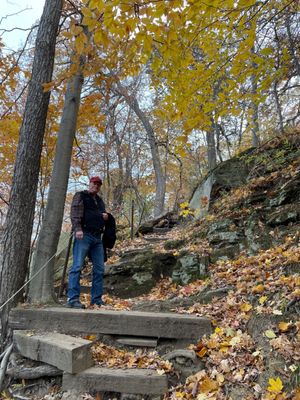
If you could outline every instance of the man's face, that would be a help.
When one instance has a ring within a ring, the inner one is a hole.
[[[90,182],[89,185],[89,192],[92,194],[97,194],[99,191],[101,186],[100,182]]]

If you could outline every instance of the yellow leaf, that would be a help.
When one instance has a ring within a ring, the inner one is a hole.
[[[94,35],[94,42],[97,44],[101,43],[102,39],[102,32],[101,30],[97,30]]]
[[[273,339],[276,338],[276,335],[273,330],[267,330],[264,332],[265,336],[269,339]]]
[[[62,35],[67,38],[72,38],[73,36],[74,35],[70,32],[66,31],[61,33],[63,34]]]
[[[78,54],[82,54],[83,52],[84,46],[84,42],[81,36],[78,36],[75,41],[75,47]]]
[[[262,306],[267,300],[267,296],[261,296],[259,299],[259,302]]]
[[[280,393],[282,391],[283,387],[283,385],[281,379],[278,377],[276,380],[272,378],[269,379],[269,385],[268,390],[269,392]]]
[[[256,294],[258,293],[262,293],[265,289],[264,285],[262,284],[260,284],[252,288],[252,293]]]
[[[288,323],[283,321],[278,324],[279,329],[281,332],[285,332],[288,331],[292,324],[290,323]]]
[[[251,310],[252,309],[252,305],[249,303],[242,303],[244,304],[240,305],[240,310],[244,312],[247,312]]]

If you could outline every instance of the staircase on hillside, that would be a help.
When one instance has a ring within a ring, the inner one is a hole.
[[[16,350],[25,357],[55,366],[63,371],[63,390],[77,390],[83,392],[111,392],[146,395],[162,395],[168,391],[168,379],[166,374],[159,374],[156,370],[146,369],[120,369],[102,368],[92,363],[90,352],[92,341],[70,335],[91,335],[108,334],[115,338],[116,342],[139,347],[156,346],[159,341],[166,339],[177,341],[183,340],[187,343],[194,343],[205,334],[210,334],[211,330],[210,320],[206,318],[172,313],[159,313],[103,310],[74,310],[61,307],[36,309],[26,308],[16,308],[11,311],[9,323],[14,332],[14,341]]]
[[[165,347],[167,351],[177,349],[166,354],[166,359],[173,361],[172,357],[182,363],[183,357],[187,357],[189,362],[197,357],[184,348],[189,344],[196,343],[202,336],[211,334],[211,321],[207,318],[181,314],[134,311],[117,311],[105,309],[73,309],[62,307],[32,308],[14,308],[10,314],[9,323],[14,332],[13,338],[15,348],[23,357],[49,364],[61,371],[63,376],[62,383],[63,390],[77,390],[78,392],[103,393],[111,392],[115,393],[145,395],[156,398],[166,393],[170,384],[167,375],[153,369],[137,368],[108,368],[95,365],[91,355],[91,348],[93,341],[81,338],[93,336],[97,339],[107,337],[118,347],[139,349]],[[145,236],[145,250],[160,241],[167,240],[168,236],[157,234]],[[144,249],[136,249],[137,254]],[[90,290],[85,287],[82,291]]]

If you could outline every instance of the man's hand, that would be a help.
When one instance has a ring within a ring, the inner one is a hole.
[[[75,233],[75,238],[79,240],[82,240],[83,238],[83,231],[81,230],[77,231]]]
[[[108,214],[106,213],[102,213],[103,218],[106,222],[108,219]]]

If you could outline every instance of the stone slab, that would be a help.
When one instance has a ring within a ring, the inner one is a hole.
[[[132,337],[124,336],[117,336],[119,337],[114,337],[115,341],[120,344],[131,346],[144,347],[156,347],[158,342],[158,340],[157,339],[142,337],[138,337],[130,336]]]
[[[64,333],[81,334],[109,334],[158,338],[188,339],[197,340],[205,334],[210,334],[212,330],[209,318],[173,313],[158,313],[152,312],[130,311],[95,310],[73,309],[61,307],[53,308],[26,309],[16,308],[11,310],[9,320],[10,327],[14,329],[19,329],[53,331]]]
[[[38,361],[41,361],[54,366],[64,371],[71,373],[76,373],[91,367],[94,364],[92,359],[90,347],[92,342],[81,338],[77,338],[59,333],[45,333],[37,334],[30,331],[14,331],[13,338],[14,344],[19,352],[25,357]]]
[[[78,374],[72,374],[64,373],[62,386],[64,391],[77,389],[82,392],[99,391],[107,391],[120,393],[139,394],[145,394],[149,395],[154,394],[164,394],[168,389],[167,375],[159,375],[156,371],[144,369],[113,369],[96,367],[92,367]]]

